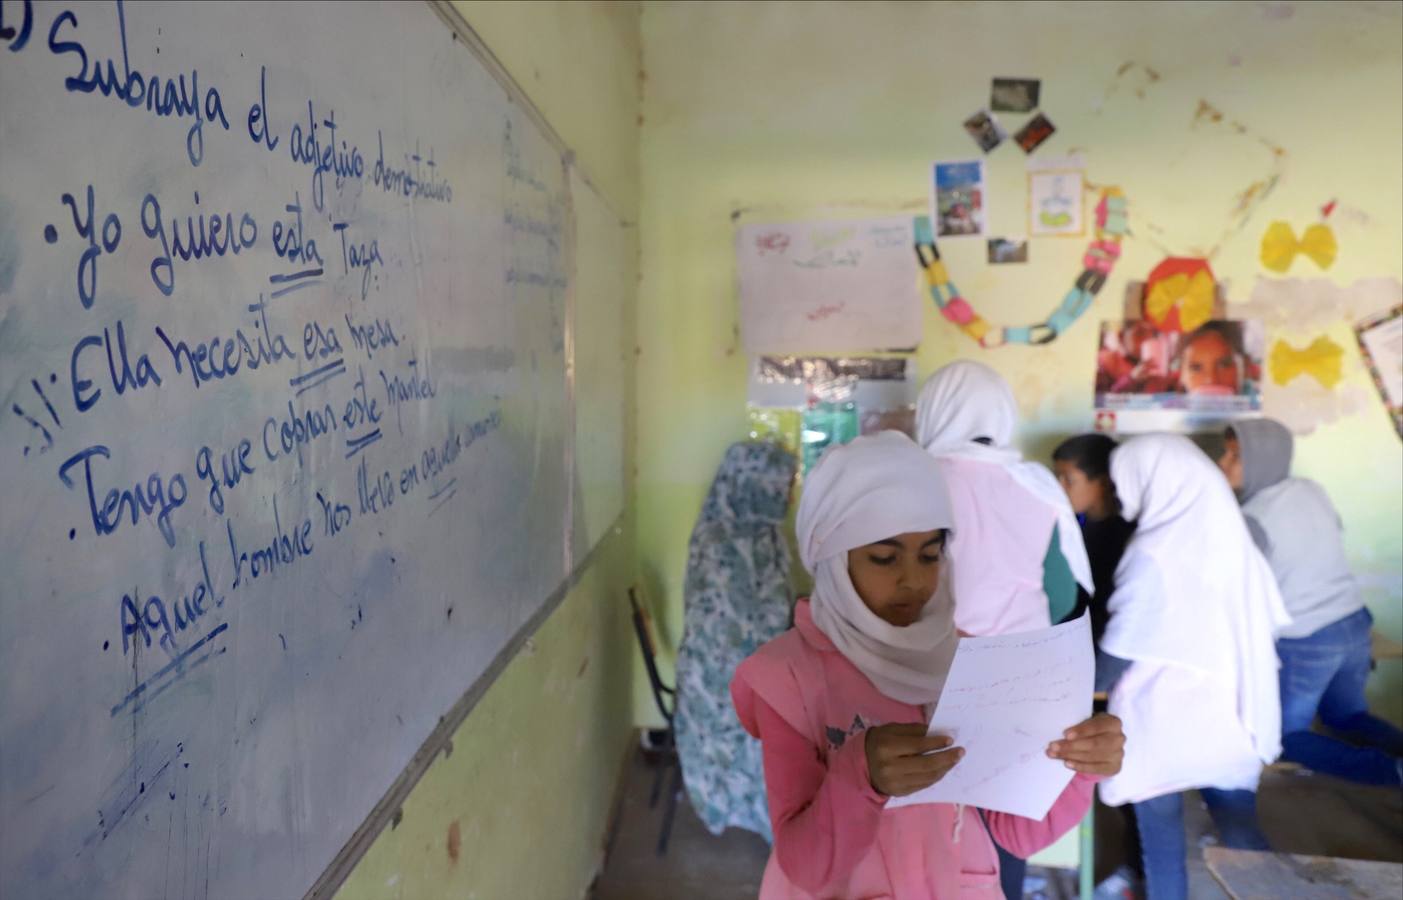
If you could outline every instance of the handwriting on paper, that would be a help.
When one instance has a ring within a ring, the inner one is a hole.
[[[931,720],[929,733],[949,735],[967,754],[939,783],[915,794],[889,800],[890,807],[934,802],[961,803],[1041,820],[1072,778],[1072,771],[1046,755],[1048,744],[1062,737],[1065,730],[1090,716],[1094,666],[1088,617],[1084,615],[1075,621],[1034,632],[962,639],[944,689]]]

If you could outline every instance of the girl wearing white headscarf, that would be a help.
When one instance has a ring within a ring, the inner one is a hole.
[[[994,840],[1020,854],[1035,852],[1075,825],[1087,810],[1097,776],[1118,771],[1123,740],[1117,719],[1103,716],[1077,725],[1048,751],[1078,772],[1043,821],[975,810],[948,804],[923,804],[885,810],[887,797],[911,793],[939,780],[963,755],[943,737],[925,735],[930,710],[939,697],[958,642],[950,601],[941,581],[941,546],[954,520],[937,463],[901,433],[886,432],[830,449],[809,474],[798,512],[798,541],[803,562],[815,579],[814,595],[796,606],[795,627],[763,647],[740,666],[730,689],[742,725],[761,741],[768,802],[775,840],[761,890],[761,899],[886,897],[909,900],[1001,897]]]
[[[998,373],[979,362],[960,360],[946,365],[929,378],[919,396],[916,419],[919,443],[940,463],[953,506],[955,533],[948,548],[957,627],[966,634],[987,635],[1034,630],[1061,621],[1075,609],[1078,584],[1090,594],[1095,591],[1078,521],[1061,486],[1043,465],[1026,460],[1011,446],[1017,423],[1017,407],[1010,387]]]
[[[1137,528],[1118,567],[1101,649],[1131,664],[1110,691],[1109,709],[1123,720],[1130,739],[1122,772],[1102,785],[1102,800],[1112,805],[1134,802],[1142,842],[1149,895],[1152,900],[1173,900],[1187,896],[1181,791],[1199,788],[1228,847],[1269,849],[1255,824],[1255,792],[1262,769],[1280,754],[1280,714],[1274,634],[1289,621],[1271,570],[1249,536],[1231,489],[1216,465],[1193,443],[1180,435],[1150,435],[1132,439],[1112,452],[1111,473],[1126,520],[1137,520]]]

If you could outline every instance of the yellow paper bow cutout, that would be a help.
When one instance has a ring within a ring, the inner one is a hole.
[[[1329,268],[1336,258],[1338,247],[1334,233],[1327,224],[1317,223],[1307,227],[1298,242],[1290,225],[1282,221],[1276,221],[1269,226],[1262,239],[1260,254],[1261,263],[1265,268],[1278,273],[1284,273],[1289,269],[1296,254],[1302,253],[1309,257],[1322,269]]]
[[[1191,275],[1177,274],[1156,282],[1147,295],[1144,304],[1145,314],[1158,325],[1162,325],[1169,314],[1177,305],[1179,312],[1179,326],[1185,332],[1193,331],[1212,318],[1216,292],[1214,280],[1205,270],[1200,270]]]
[[[1269,359],[1272,377],[1276,384],[1284,386],[1301,375],[1310,375],[1327,389],[1332,389],[1342,380],[1343,348],[1328,336],[1323,335],[1314,339],[1311,344],[1301,349],[1295,349],[1283,340],[1277,340],[1273,345]]]

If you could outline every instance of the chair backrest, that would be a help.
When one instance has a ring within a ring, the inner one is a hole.
[[[671,726],[673,715],[665,696],[674,694],[673,689],[664,684],[657,670],[655,646],[653,638],[650,619],[638,600],[636,589],[631,586],[628,591],[635,631],[637,635],[655,701],[662,716]]]

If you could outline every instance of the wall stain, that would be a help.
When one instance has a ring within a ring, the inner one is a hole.
[[[1134,61],[1126,61],[1118,67],[1115,74],[1104,95],[1103,100],[1107,100],[1119,90],[1123,83],[1137,70],[1136,83],[1132,89],[1136,97],[1141,100],[1145,99],[1147,89],[1162,80],[1163,76],[1155,69],[1145,64]]]
[[[447,853],[451,863],[456,865],[459,859],[461,844],[461,834],[459,820],[455,819],[448,827],[446,845]]]
[[[1199,99],[1192,121],[1192,125],[1195,126],[1206,122],[1215,124],[1221,122],[1225,115],[1212,104],[1203,99]]]

